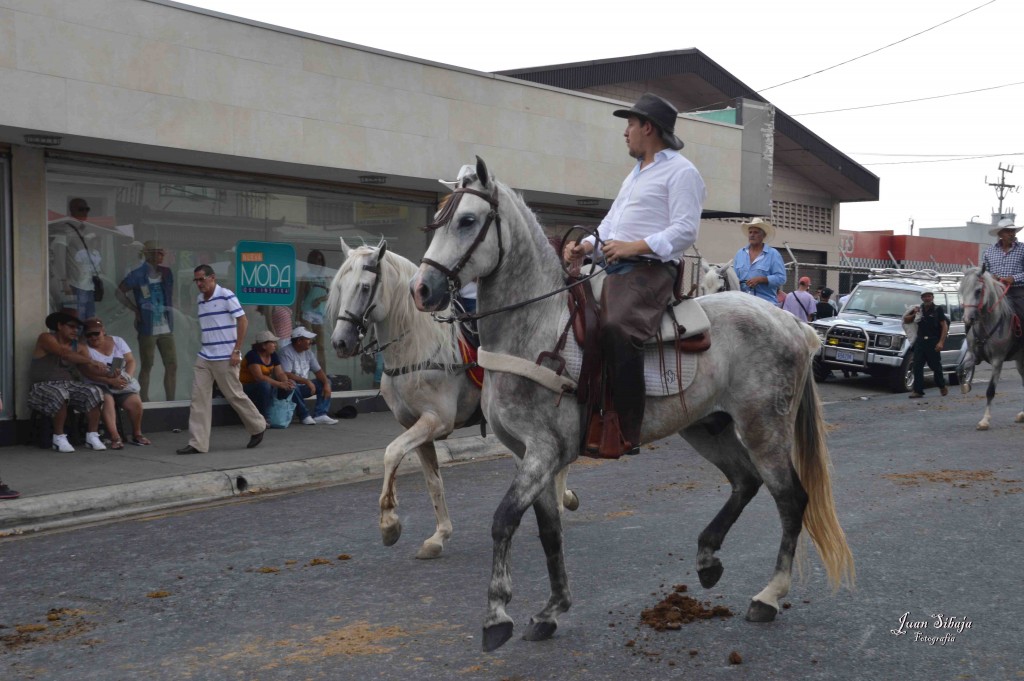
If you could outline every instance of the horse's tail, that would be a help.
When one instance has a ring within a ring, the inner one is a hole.
[[[794,456],[794,464],[800,481],[808,496],[808,504],[805,510],[803,523],[822,559],[830,582],[835,590],[846,583],[851,589],[855,582],[854,560],[835,511],[830,474],[831,465],[826,440],[825,425],[821,405],[812,373],[808,371],[805,379],[803,391],[797,411]]]

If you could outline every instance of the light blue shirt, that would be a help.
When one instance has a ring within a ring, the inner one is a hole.
[[[639,161],[624,181],[612,206],[597,230],[602,240],[633,241],[644,240],[657,259],[664,261],[677,260],[697,239],[703,202],[706,198],[706,188],[700,173],[690,161],[674,150],[664,149],[655,154],[654,161],[642,169]],[[591,236],[584,240],[595,241]]]
[[[748,245],[739,250],[734,259],[734,270],[741,284],[741,291],[752,294],[778,306],[777,289],[786,282],[786,274],[784,264],[780,253],[771,246],[764,245],[762,253],[751,264]],[[766,276],[769,283],[755,286],[753,292],[747,287],[746,281],[757,276]]]

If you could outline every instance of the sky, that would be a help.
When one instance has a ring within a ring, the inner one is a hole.
[[[972,219],[987,223],[1000,204],[992,184],[1001,180],[1000,166],[1015,168],[1005,176],[1006,183],[1024,186],[1024,57],[1024,0],[733,0],[729,2],[678,0],[623,3],[564,0],[437,3],[424,0],[390,0],[374,2],[303,0],[194,0],[186,4],[414,57],[484,72],[696,48],[783,111],[880,178],[880,201],[842,204],[839,228],[852,230],[889,229],[904,235],[923,228],[961,226]],[[1011,190],[1003,204],[1003,212],[1020,207],[1024,222],[1024,190]],[[925,99],[891,106],[874,105]]]

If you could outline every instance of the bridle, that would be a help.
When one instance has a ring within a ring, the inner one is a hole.
[[[431,259],[425,257],[421,259],[421,263],[431,266],[439,271],[445,276],[449,283],[450,292],[453,294],[463,287],[459,275],[474,253],[486,237],[492,223],[496,224],[499,254],[498,259],[498,267],[502,263],[504,255],[500,215],[498,209],[499,205],[496,194],[492,195],[467,187],[462,187],[454,190],[452,199],[447,202],[433,223],[428,224],[423,230],[428,232],[436,230],[449,224],[454,217],[462,198],[466,194],[471,194],[485,200],[491,207],[484,224],[474,240],[460,260],[450,269]]]
[[[453,190],[453,197],[446,203],[433,222],[422,229],[427,232],[434,231],[449,224],[454,217],[463,195],[469,193],[487,201],[491,208],[482,227],[476,237],[460,260],[450,269],[431,259],[424,257],[420,262],[438,270],[445,276],[449,284],[449,292],[453,299],[462,286],[458,275],[485,238],[492,222],[496,224],[499,253],[496,268],[500,268],[504,257],[501,224],[497,194],[491,195],[466,187],[461,187]],[[601,273],[597,268],[591,274],[577,279],[566,286],[532,298],[481,313],[456,312],[448,316],[431,313],[435,320],[447,323],[466,322],[517,309],[548,298],[578,286]]]
[[[380,264],[384,254],[379,254],[372,265],[364,264],[361,269],[372,273],[374,277],[371,287],[367,305],[362,314],[358,315],[347,309],[338,315],[337,321],[350,323],[358,330],[358,340],[355,353],[372,354],[380,351],[398,339],[393,340],[382,346],[376,338],[367,348],[362,348],[362,341],[369,331],[369,317],[376,305],[376,297],[381,278],[381,269]]]

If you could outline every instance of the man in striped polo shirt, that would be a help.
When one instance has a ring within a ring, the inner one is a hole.
[[[264,418],[241,388],[238,368],[242,360],[240,348],[246,333],[248,321],[234,292],[217,285],[214,270],[205,264],[195,268],[193,280],[200,292],[197,299],[202,344],[195,363],[189,423],[190,440],[188,445],[176,451],[182,455],[208,452],[212,413],[211,405],[213,384],[215,380],[221,392],[241,419],[251,437],[246,448],[253,448],[260,444],[267,426]]]

